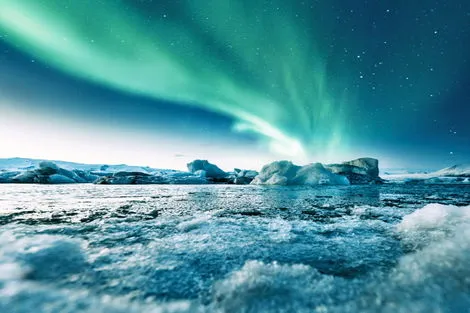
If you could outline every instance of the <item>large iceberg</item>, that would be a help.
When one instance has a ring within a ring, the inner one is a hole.
[[[315,163],[303,166],[298,166],[289,161],[277,161],[263,167],[260,173],[252,182],[252,184],[267,185],[335,185],[362,184],[371,184],[382,183],[383,181],[379,176],[379,163],[377,159],[369,158],[361,158],[339,164],[322,165],[321,163]]]
[[[315,163],[304,166],[298,166],[289,161],[275,161],[263,167],[260,173],[254,179],[250,184],[263,185],[349,185],[349,180],[344,176],[339,175],[332,172],[319,163]]]
[[[326,165],[326,168],[335,173],[347,177],[351,184],[363,184],[378,183],[382,183],[383,181],[379,176],[379,160],[372,158],[361,158],[350,161],[344,162],[340,164],[334,164]]]

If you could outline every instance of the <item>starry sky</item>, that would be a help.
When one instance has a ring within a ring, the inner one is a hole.
[[[234,167],[255,168],[275,159],[290,159],[300,164],[315,161],[336,162],[363,156],[379,157],[385,167],[437,168],[470,161],[470,2],[465,0],[382,1],[364,0],[351,1],[341,0],[158,0],[0,0],[0,157],[34,157],[83,162],[136,164],[181,169],[189,161],[196,158],[208,159],[226,169]]]

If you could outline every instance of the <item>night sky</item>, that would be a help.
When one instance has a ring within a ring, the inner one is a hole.
[[[333,162],[364,156],[379,157],[384,167],[437,168],[470,161],[470,0],[372,1],[323,0],[319,1],[281,0],[0,0],[0,157],[34,157],[83,162],[136,164],[179,169],[192,159],[204,157],[228,170],[235,166],[255,169],[272,160],[288,159],[301,163],[316,161]]]

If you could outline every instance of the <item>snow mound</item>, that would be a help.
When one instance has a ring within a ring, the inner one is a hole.
[[[470,206],[460,207],[451,205],[433,204],[429,204],[424,207],[404,217],[401,223],[397,225],[397,231],[403,242],[414,247],[419,247],[457,235],[460,230],[465,229],[470,229]]]
[[[331,290],[335,279],[330,276],[320,274],[317,270],[306,265],[300,264],[286,265],[275,262],[267,264],[259,261],[247,261],[241,269],[232,273],[225,279],[217,283],[214,288],[213,310],[224,312],[313,312],[312,308],[324,301],[327,296],[325,290]]]

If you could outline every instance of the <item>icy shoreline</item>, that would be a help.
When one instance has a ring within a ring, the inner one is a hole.
[[[29,313],[170,312],[323,312],[344,313],[367,312],[464,312],[470,304],[468,273],[470,266],[470,195],[468,186],[406,186],[395,184],[367,186],[317,186],[277,186],[273,187],[221,185],[189,186],[163,185],[141,186],[49,185],[0,185],[0,311],[5,312]]]
[[[139,185],[148,184],[235,184],[244,185],[248,184],[267,185],[338,185],[361,184],[374,184],[383,182],[379,175],[378,160],[370,158],[363,158],[338,164],[325,165],[318,163],[314,163],[303,166],[299,166],[287,161],[278,161],[265,165],[260,172],[253,170],[234,169],[230,172],[226,172],[206,160],[195,160],[187,164],[188,171],[166,170],[144,167],[120,165],[89,165],[58,161],[48,161],[16,158],[0,160],[0,183],[68,184],[79,183],[87,183],[120,185],[135,184]]]
[[[392,183],[417,184],[470,184],[470,165],[460,165],[429,173],[394,173],[386,172],[379,177],[379,161],[372,158],[362,158],[338,164],[328,164],[314,163],[302,166],[296,165],[288,161],[276,161],[266,165],[259,171],[234,168],[232,172],[226,172],[206,160],[195,160],[187,164],[188,171],[182,171],[166,169],[159,169],[141,166],[113,165],[83,164],[60,161],[47,161],[36,159],[31,159],[11,158],[13,159],[0,159],[0,183],[53,184],[64,184],[87,183],[117,185],[173,184],[180,185],[218,184],[257,185],[351,185]]]

